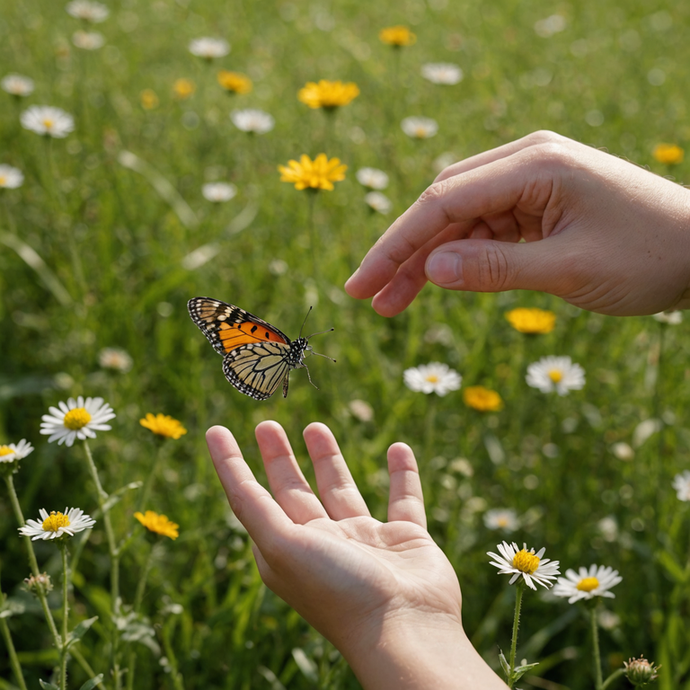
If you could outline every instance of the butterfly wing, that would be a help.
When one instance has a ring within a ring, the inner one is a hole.
[[[252,343],[236,348],[225,356],[223,363],[223,371],[228,381],[241,392],[257,400],[264,400],[273,395],[282,381],[284,397],[287,397],[288,374],[291,368],[290,357],[291,347],[282,343],[270,342]]]
[[[188,305],[189,314],[194,322],[204,334],[217,352],[221,355],[225,355],[237,348],[245,345],[266,342],[280,343],[289,346],[291,341],[286,335],[272,325],[239,307],[215,299],[204,297],[196,297],[189,300]]]

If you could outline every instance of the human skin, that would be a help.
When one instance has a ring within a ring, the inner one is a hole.
[[[372,306],[381,316],[395,316],[410,304],[428,280],[446,289],[489,292],[517,289],[538,290],[554,294],[583,309],[611,315],[640,315],[690,307],[690,190],[614,156],[548,131],[540,131],[508,144],[463,160],[445,169],[432,184],[372,247],[345,286],[349,295],[360,299],[373,297]]]
[[[387,523],[372,518],[328,427],[319,423],[310,424],[303,434],[313,465],[320,498],[314,494],[298,465],[284,430],[275,422],[261,422],[255,431],[272,494],[256,481],[230,431],[218,425],[207,431],[208,448],[232,509],[254,541],[254,554],[263,581],[339,649],[365,689],[378,690],[418,689],[505,690],[506,686],[473,648],[461,625],[461,589],[451,564],[428,534],[417,463],[409,446],[397,442],[388,451],[390,490]]]

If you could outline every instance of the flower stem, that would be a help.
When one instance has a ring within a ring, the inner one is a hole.
[[[42,587],[37,587],[36,592],[38,597],[55,646],[58,648],[60,643],[58,630],[48,604],[46,594]],[[11,474],[5,477],[8,492],[16,520],[21,527],[25,526],[25,521],[14,485],[12,476]],[[36,557],[30,537],[25,536],[23,537],[27,550],[31,572],[36,578],[40,573]]]
[[[513,688],[514,684],[513,675],[515,668],[515,662],[520,615],[522,599],[524,591],[524,583],[520,580],[516,587],[516,597],[514,619],[512,633],[510,656],[509,658],[510,676],[508,683],[509,687]]]
[[[111,564],[111,605],[113,618],[119,614],[120,605],[119,584],[119,554],[109,514],[109,509],[106,505],[108,495],[102,487],[89,445],[84,439],[84,445],[89,469],[97,490],[98,503],[101,511],[106,533]],[[121,686],[121,678],[119,664],[119,635],[113,621],[112,630],[112,668],[114,687],[118,690]]]
[[[0,632],[4,639],[12,670],[20,690],[27,690],[21,667],[12,639],[8,624],[6,618],[2,617],[0,620]],[[5,601],[5,596],[0,589],[0,605]]]
[[[59,545],[61,553],[63,582],[62,591],[62,628],[60,654],[60,686],[61,690],[66,690],[67,686],[68,630],[68,615],[69,611],[68,600],[68,573],[67,552],[66,543],[62,540]]]
[[[605,690],[613,681],[625,673],[625,668],[619,668],[610,675],[603,683],[600,690]]]
[[[602,690],[603,686],[600,651],[599,644],[598,629],[596,617],[596,605],[590,607],[590,618],[592,642],[592,648],[594,660],[595,688],[597,690]]]

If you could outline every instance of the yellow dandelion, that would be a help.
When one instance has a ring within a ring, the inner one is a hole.
[[[358,96],[360,92],[356,84],[352,82],[345,83],[341,81],[335,81],[321,80],[317,83],[313,82],[308,82],[298,93],[299,100],[313,109],[323,108],[327,110],[331,110],[348,104]]]
[[[254,88],[251,79],[244,74],[225,70],[220,70],[217,76],[217,80],[220,85],[230,93],[235,93],[242,94],[249,93]]]
[[[166,515],[158,514],[151,510],[147,510],[144,515],[140,512],[135,512],[134,517],[147,529],[153,533],[168,537],[174,541],[179,535],[179,525],[169,520]]]
[[[467,387],[463,391],[463,399],[465,404],[469,407],[482,412],[495,412],[503,408],[503,402],[500,396],[497,392],[482,386]]]
[[[545,334],[550,332],[554,329],[555,325],[556,316],[553,312],[536,308],[516,308],[506,313],[506,318],[513,327],[519,332],[529,334]]]
[[[397,26],[389,27],[382,29],[379,33],[379,39],[384,43],[397,48],[414,44],[417,39],[416,35],[406,26],[399,25]]]
[[[344,179],[347,165],[341,164],[340,159],[336,158],[328,159],[325,153],[321,153],[313,160],[303,153],[299,162],[295,160],[288,160],[288,166],[279,165],[278,169],[281,174],[281,181],[294,183],[296,190],[315,189],[333,190],[333,183]]]
[[[196,89],[195,83],[191,80],[184,78],[180,78],[175,81],[173,85],[173,95],[179,100],[184,100],[193,95]]]
[[[661,143],[656,145],[653,151],[654,158],[660,163],[667,165],[673,165],[680,164],[684,158],[684,150],[680,147],[678,145],[665,143]]]
[[[146,417],[140,420],[140,424],[155,434],[167,438],[178,439],[187,432],[180,422],[168,415],[165,415],[160,413],[154,416],[152,413],[147,413]]]
[[[142,106],[146,110],[151,110],[156,108],[159,104],[159,99],[156,93],[151,89],[144,89],[140,94],[140,102]]]

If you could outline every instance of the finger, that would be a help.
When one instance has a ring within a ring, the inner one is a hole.
[[[332,519],[337,520],[359,516],[370,516],[369,510],[354,481],[336,440],[329,428],[325,424],[313,423],[304,430],[304,437],[314,468],[320,497],[327,512]]]
[[[506,159],[489,163],[479,168],[434,184],[389,228],[364,258],[359,268],[345,285],[347,292],[355,298],[371,297],[382,289],[394,276],[401,265],[430,240],[454,222],[474,226],[479,218],[507,212],[520,204],[528,207],[533,216],[544,209],[550,198],[552,188],[547,170],[541,169],[542,174],[535,178],[535,173],[540,171],[536,157],[521,151]]]
[[[257,482],[243,458],[239,447],[229,430],[220,426],[213,426],[206,433],[207,445],[217,473],[234,513],[247,530],[250,536],[260,547],[291,527],[292,522],[266,489]]]
[[[494,292],[515,289],[525,289],[542,291],[565,297],[577,288],[573,271],[578,264],[572,247],[564,235],[556,235],[539,242],[523,243],[510,243],[491,240],[466,240],[449,243],[438,248],[430,255],[425,267],[427,278],[435,284],[447,289],[486,292]]]
[[[435,182],[437,182],[462,173],[508,157],[527,148],[540,144],[555,143],[566,145],[573,144],[572,140],[550,131],[537,131],[517,140],[478,154],[457,162],[447,167],[436,177]]]
[[[388,521],[406,521],[414,523],[426,529],[426,520],[421,483],[417,464],[413,452],[410,447],[403,443],[395,443],[388,449],[388,467],[390,478],[390,491],[388,511]]]
[[[298,465],[285,431],[277,422],[265,421],[258,425],[255,433],[266,471],[271,490],[277,502],[295,523],[304,524],[310,520],[327,517],[326,511],[312,490]]]

